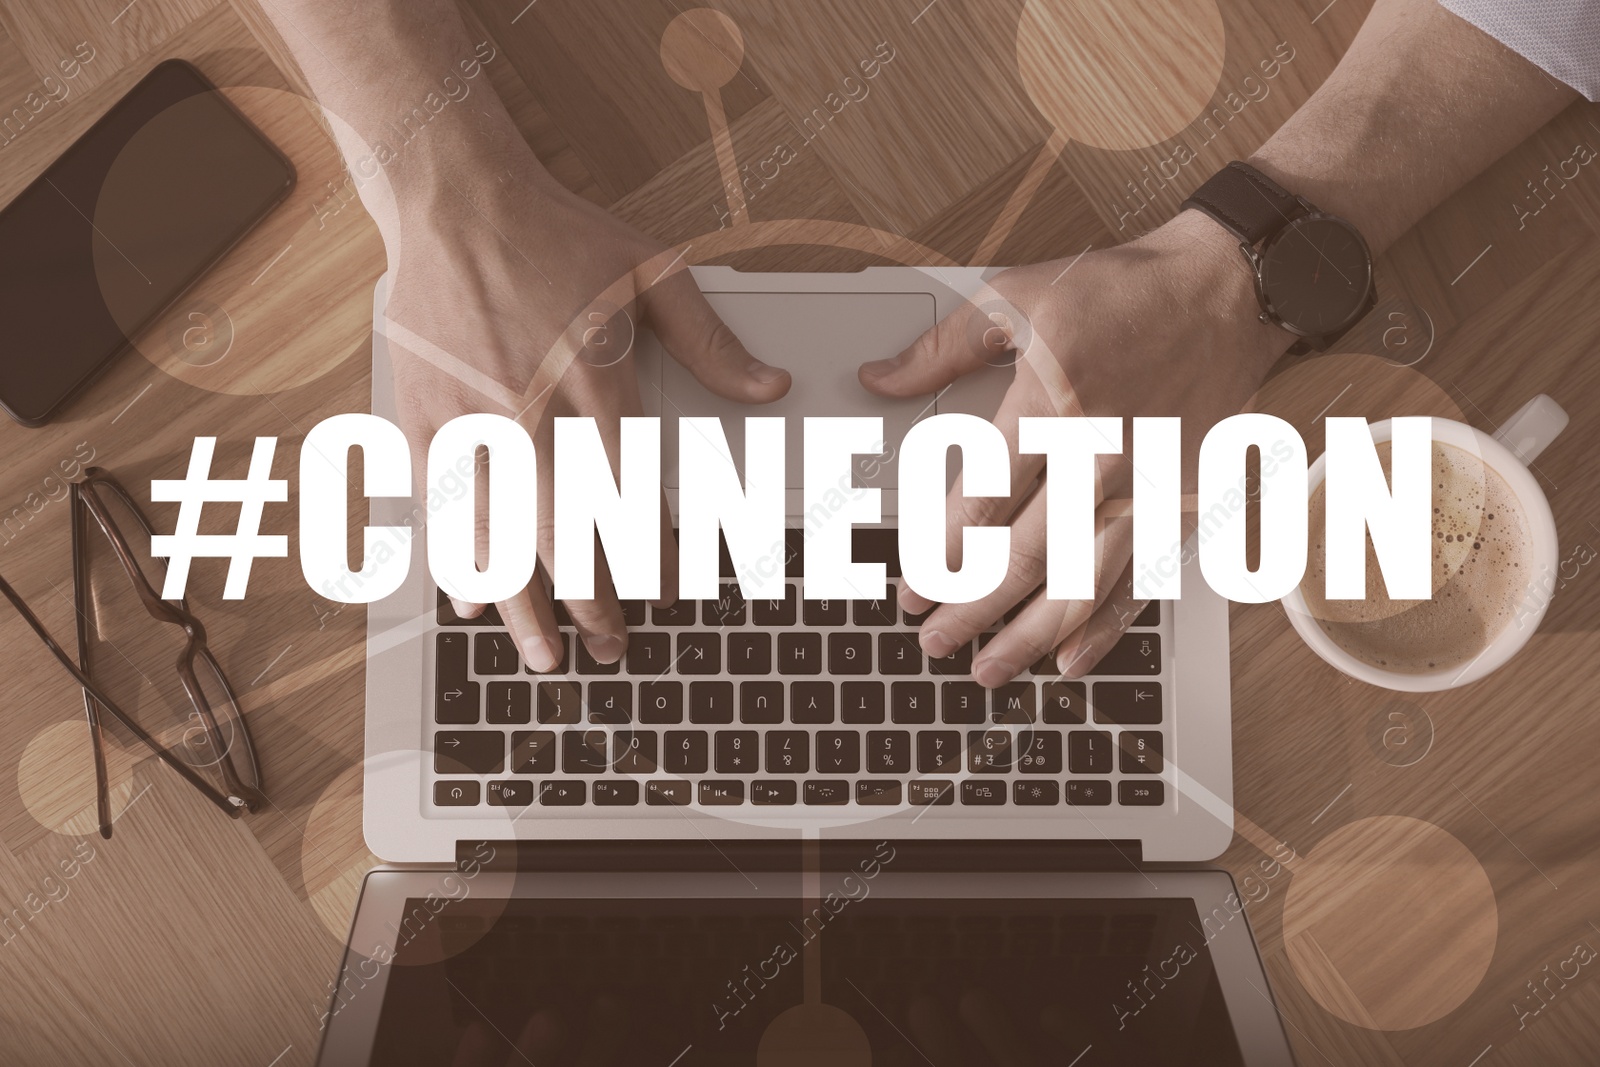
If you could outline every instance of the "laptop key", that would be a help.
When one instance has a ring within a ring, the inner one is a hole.
[[[655,677],[665,674],[672,665],[671,636],[665,633],[631,631],[628,636],[626,659],[627,672],[632,675]]]
[[[1078,730],[1068,733],[1068,772],[1074,774],[1109,774],[1112,770],[1112,735],[1107,731]]]
[[[954,803],[954,792],[953,783],[947,780],[925,779],[908,783],[909,800],[912,804],[921,806],[936,805],[949,805]]]
[[[562,681],[543,681],[538,684],[537,718],[540,723],[554,723],[571,724],[580,722],[582,712],[581,683]]]
[[[794,805],[797,800],[797,787],[795,780],[777,780],[752,782],[751,797],[753,803],[759,805]]]
[[[1046,682],[1041,687],[1041,719],[1048,724],[1081,724],[1086,722],[1087,702],[1085,683],[1080,682]]]
[[[1036,721],[1036,696],[1035,685],[1030,681],[1014,681],[995,688],[991,694],[991,713],[993,722],[1020,725]]]
[[[971,674],[973,649],[970,642],[956,649],[950,656],[928,659],[929,672],[937,675],[950,676],[967,676]]]
[[[1069,805],[1086,806],[1100,806],[1109,804],[1111,797],[1111,784],[1108,779],[1094,780],[1068,781],[1066,785],[1066,800]]]
[[[1096,682],[1093,689],[1093,709],[1096,722],[1124,725],[1151,725],[1162,721],[1162,689],[1159,682]]]
[[[1160,806],[1164,801],[1164,783],[1158,779],[1150,780],[1124,780],[1118,783],[1118,803],[1129,806]]]
[[[838,599],[807,599],[802,602],[802,615],[805,626],[827,627],[842,626],[846,624],[846,602]]]
[[[1163,735],[1157,731],[1123,731],[1119,738],[1120,759],[1119,765],[1122,774],[1159,774],[1163,769]]]
[[[934,609],[931,608],[926,611],[918,613],[913,613],[906,611],[902,611],[902,620],[904,625],[914,629],[920,627],[932,613]]]
[[[736,675],[764,675],[772,673],[772,636],[763,632],[729,633],[727,640],[728,673]]]
[[[979,724],[986,721],[987,691],[976,682],[943,682],[941,686],[941,715],[944,723],[961,724]]]
[[[896,626],[898,619],[898,611],[896,602],[892,598],[879,600],[859,600],[852,602],[852,614],[854,627],[885,627]]]
[[[743,723],[758,724],[776,724],[784,721],[784,686],[782,682],[742,682],[739,687],[740,719]]]
[[[449,780],[434,782],[434,802],[436,806],[472,806],[479,803],[480,795],[480,783],[474,780],[449,781]]]
[[[434,735],[434,772],[441,774],[482,774],[503,772],[505,757],[505,735],[498,731],[441,731]]]
[[[834,685],[830,682],[793,682],[791,686],[791,721],[798,724],[825,724],[834,722]]]
[[[995,806],[1004,805],[1007,799],[1005,783],[995,781],[985,781],[968,779],[961,783],[961,801],[963,805],[980,806]]]
[[[780,633],[778,640],[778,669],[780,674],[791,675],[818,675],[822,670],[821,634],[804,632]]]
[[[667,731],[664,736],[663,759],[663,769],[670,773],[681,774],[702,774],[708,771],[709,737],[706,731]]]
[[[594,803],[598,806],[626,806],[637,805],[639,798],[639,782],[630,780],[599,780],[594,782],[593,791]]]
[[[718,774],[750,774],[759,770],[759,734],[755,731],[718,731],[715,735],[715,769]]]
[[[1060,789],[1058,783],[1052,780],[1035,780],[1031,781],[1019,780],[1013,783],[1013,802],[1020,806],[1052,806],[1060,803]]]
[[[436,590],[436,617],[438,625],[457,627],[489,627],[504,628],[504,623],[494,604],[485,605],[480,614],[470,619],[459,617],[455,612],[448,596],[441,590]]]
[[[646,681],[639,684],[639,699],[638,722],[649,724],[662,724],[679,723],[683,721],[683,683],[674,681]]]
[[[562,769],[564,773],[592,774],[603,772],[611,768],[607,757],[608,739],[606,732],[601,730],[573,731],[562,733]]]
[[[910,746],[910,733],[906,731],[879,730],[866,732],[867,771],[871,774],[905,774],[911,771]]]
[[[697,681],[689,685],[690,721],[694,723],[725,724],[734,722],[734,694],[733,683],[724,681]]]
[[[436,633],[435,646],[435,682],[440,688],[460,685],[468,680],[468,634],[456,632]]]
[[[532,686],[527,682],[489,682],[486,688],[486,722],[493,724],[525,724],[531,722]]]
[[[456,725],[477,724],[480,714],[480,686],[478,682],[465,681],[455,683],[448,688],[436,690],[436,723]]]
[[[509,633],[499,632],[477,633],[474,638],[474,670],[479,676],[516,674],[520,668],[520,661],[515,644]]]
[[[818,773],[834,773],[859,774],[861,757],[861,737],[856,731],[819,731],[816,736],[816,765]]]
[[[880,682],[846,682],[841,685],[840,700],[840,721],[845,723],[864,724],[883,723],[885,716],[884,685]]]
[[[884,780],[862,779],[856,782],[856,800],[859,805],[899,805],[901,801],[901,783],[895,779]]]
[[[633,683],[628,681],[614,682],[589,682],[587,707],[589,723],[624,724],[632,720]]]
[[[759,600],[751,602],[752,620],[756,626],[794,626],[797,618],[798,591],[791,585],[784,600]]]
[[[491,806],[503,806],[526,807],[534,802],[534,784],[527,780],[498,780],[489,782],[486,792],[487,803]]]
[[[666,806],[681,806],[689,804],[691,797],[690,782],[671,779],[649,779],[644,782],[645,789],[644,796],[647,805]]]
[[[1152,627],[1159,626],[1161,614],[1161,601],[1150,601],[1142,612],[1132,624],[1135,627]]]
[[[1032,730],[1018,735],[1016,746],[1018,753],[1015,762],[1018,770],[1026,774],[1045,774],[1058,775],[1063,771],[1062,756],[1062,738],[1059,732],[1051,730]]]
[[[713,806],[740,805],[744,800],[744,783],[738,780],[726,781],[706,780],[699,783],[699,801],[702,805]]]
[[[721,670],[721,643],[719,633],[701,631],[680,633],[677,637],[677,652],[675,663],[678,673],[688,675],[718,674]]]
[[[547,780],[540,783],[538,793],[540,804],[547,806],[580,806],[585,803],[586,791],[584,783],[580,781],[562,780]]]
[[[989,730],[985,731],[969,731],[967,737],[967,767],[970,774],[996,774],[1009,773],[1012,769],[1013,738],[1010,732],[1005,730]]]
[[[1089,671],[1091,675],[1135,676],[1158,675],[1161,670],[1161,638],[1159,633],[1129,632]]]
[[[850,783],[843,780],[832,780],[812,779],[804,782],[804,802],[808,805],[840,805],[848,803],[850,796]]]
[[[658,737],[654,731],[617,731],[614,737],[614,765],[616,772],[624,774],[653,774],[658,767],[657,750]]]
[[[917,746],[918,774],[949,774],[959,772],[961,758],[959,733],[952,731],[922,731],[917,734]]]
[[[645,625],[647,616],[647,605],[645,601],[635,599],[631,600],[621,600],[620,605],[622,609],[625,626],[631,628]]]
[[[579,675],[586,676],[601,676],[617,674],[621,668],[621,662],[602,663],[593,657],[590,653],[585,643],[579,638],[574,641],[575,647],[576,670]]]
[[[932,724],[935,720],[935,695],[934,682],[895,682],[891,684],[890,697],[892,721],[898,724]]]
[[[808,731],[771,731],[766,734],[766,772],[781,774],[802,774],[809,772],[811,739]]]
[[[686,626],[696,624],[698,617],[698,602],[690,600],[679,600],[667,606],[651,606],[651,618],[655,626]]]
[[[520,774],[549,774],[555,772],[556,734],[551,731],[513,731],[512,740],[511,773]]]
[[[921,674],[923,669],[923,656],[914,633],[890,632],[877,635],[879,673],[886,675],[912,675]]]
[[[746,614],[746,603],[736,583],[722,583],[717,600],[704,601],[702,605],[702,625],[714,627],[735,627],[744,625]]]
[[[872,634],[858,632],[836,632],[828,634],[828,667],[830,672],[836,675],[859,675],[872,673]]]

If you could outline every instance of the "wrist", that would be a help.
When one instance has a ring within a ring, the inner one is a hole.
[[[1240,248],[1238,238],[1202,212],[1189,208],[1142,238],[1138,242],[1170,258],[1179,274],[1179,289],[1184,307],[1210,325],[1207,335],[1218,340],[1207,352],[1196,351],[1212,361],[1217,372],[1233,374],[1247,380],[1254,388],[1296,340],[1289,332],[1276,325],[1263,322],[1253,273]]]

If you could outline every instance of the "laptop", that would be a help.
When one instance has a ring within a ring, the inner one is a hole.
[[[615,1062],[628,1064],[987,1063],[1292,1064],[1241,901],[1227,872],[1205,867],[1233,838],[1228,610],[1190,563],[1181,601],[1153,603],[1085,681],[1064,680],[1047,661],[991,693],[970,680],[971,646],[930,662],[894,601],[803,600],[798,577],[809,517],[801,505],[801,419],[809,414],[882,416],[886,451],[859,466],[855,484],[880,488],[884,523],[854,530],[856,559],[883,560],[894,577],[895,445],[913,423],[937,412],[993,413],[1013,371],[990,367],[929,398],[884,401],[858,386],[858,363],[894,353],[976,293],[994,269],[872,268],[849,274],[752,273],[698,266],[693,274],[714,308],[759,358],[792,371],[792,392],[759,412],[713,397],[642,331],[633,341],[646,414],[663,418],[662,465],[669,506],[676,506],[676,418],[718,415],[737,458],[746,414],[788,417],[788,598],[745,603],[726,557],[719,598],[662,608],[629,603],[630,648],[619,665],[596,664],[567,629],[569,654],[560,672],[537,676],[525,667],[494,611],[463,621],[429,579],[420,545],[405,585],[369,609],[363,830],[382,866],[367,875],[324,1022],[322,1064]],[[373,335],[373,412],[395,415],[382,328]],[[419,526],[425,502],[375,498],[372,523]],[[386,286],[379,280],[374,317],[381,327]]]

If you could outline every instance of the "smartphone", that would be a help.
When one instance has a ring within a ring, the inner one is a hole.
[[[40,426],[130,346],[131,339],[170,305],[290,192],[296,178],[291,162],[190,63],[170,59],[155,67],[0,213],[0,406],[22,425]]]

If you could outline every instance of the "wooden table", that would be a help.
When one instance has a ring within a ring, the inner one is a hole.
[[[1600,334],[1600,176],[1530,188],[1579,144],[1600,144],[1597,109],[1577,104],[1440,208],[1382,259],[1380,306],[1335,356],[1273,379],[1259,404],[1298,423],[1316,453],[1318,414],[1435,413],[1492,429],[1531,395],[1548,391],[1573,415],[1569,430],[1538,462],[1571,566],[1541,631],[1511,667],[1467,689],[1408,700],[1345,679],[1304,649],[1275,605],[1233,609],[1237,839],[1222,861],[1241,883],[1287,1028],[1303,1064],[1577,1064],[1600,1058],[1600,981],[1551,979],[1580,944],[1600,947],[1600,802],[1593,788],[1600,730],[1592,711],[1600,566],[1579,564],[1600,541],[1595,472]],[[731,224],[722,168],[744,176],[749,220],[830,219],[907,237],[956,262],[1019,262],[1101,248],[1161,222],[1206,174],[1255,147],[1329,72],[1366,14],[1363,0],[1151,0],[1113,5],[1077,0],[1025,11],[1020,0],[881,0],[794,5],[725,0],[717,6],[743,34],[743,64],[714,94],[727,118],[721,167],[704,98],[669,78],[657,49],[679,6],[670,0],[472,0],[468,20],[497,50],[471,91],[501,93],[533,147],[563,183],[673,244]],[[308,1064],[361,873],[371,864],[359,827],[364,614],[317,597],[295,571],[294,510],[278,507],[265,529],[290,535],[290,559],[257,563],[248,603],[221,601],[222,567],[197,563],[190,589],[252,717],[272,800],[265,813],[230,823],[154,762],[114,750],[115,839],[93,836],[91,775],[78,691],[15,618],[0,612],[0,701],[0,1059],[7,1063]],[[324,416],[367,406],[370,291],[383,251],[282,48],[246,0],[0,0],[0,200],[13,195],[155,62],[182,55],[220,84],[292,155],[301,177],[293,196],[59,420],[38,431],[0,423],[0,568],[58,634],[72,632],[64,479],[92,460],[137,483],[181,474],[195,432],[220,433],[218,466],[240,469],[255,434],[280,436],[279,475],[288,470],[302,434]],[[826,244],[731,256],[745,268],[838,269],[876,260]],[[1290,850],[1289,870],[1267,878],[1262,858]],[[860,63],[892,52],[863,80]]]

